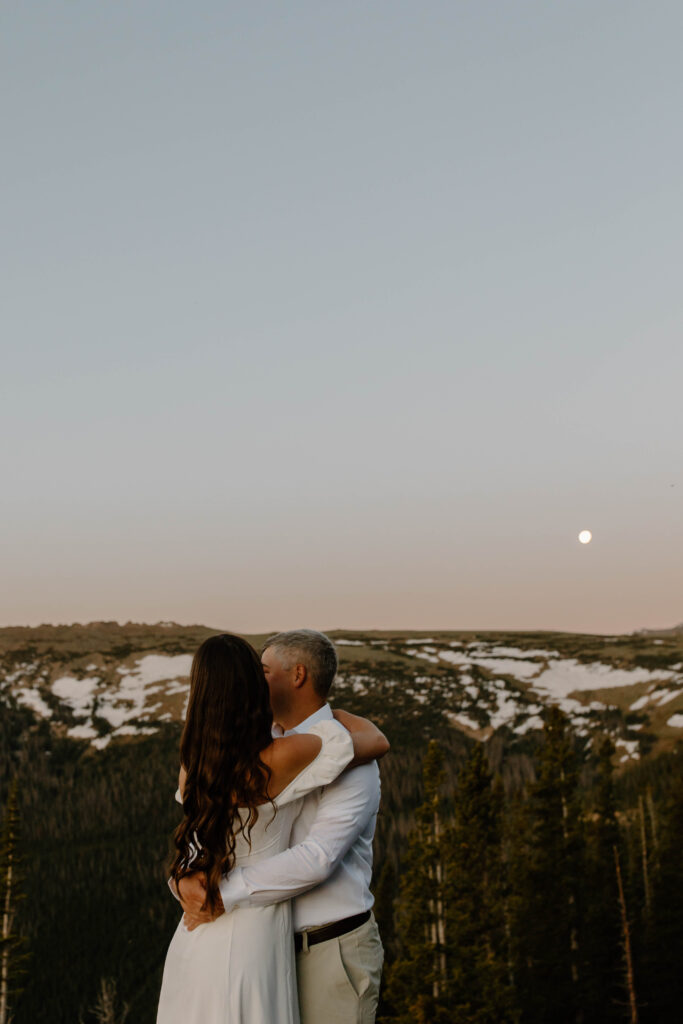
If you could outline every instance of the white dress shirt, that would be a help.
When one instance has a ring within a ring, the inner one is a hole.
[[[369,888],[372,874],[372,845],[380,799],[380,779],[377,761],[344,771],[333,783],[304,796],[301,811],[293,826],[292,845],[288,850],[252,865],[234,868],[220,884],[221,895],[227,912],[237,907],[267,905],[293,898],[293,919],[295,931],[302,931],[364,912],[372,907],[374,900]],[[289,732],[305,733],[316,722],[333,718],[331,707],[327,704]]]

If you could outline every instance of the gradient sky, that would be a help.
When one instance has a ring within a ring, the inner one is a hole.
[[[7,0],[0,24],[2,268],[0,624],[169,619],[253,631],[306,625],[321,628],[541,628],[614,632],[683,621],[683,156],[682,4],[601,0],[260,2],[72,0],[24,4]],[[595,534],[588,548],[575,539],[585,526]]]

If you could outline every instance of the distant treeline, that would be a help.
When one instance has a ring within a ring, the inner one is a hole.
[[[670,1024],[681,1020],[683,932],[683,751],[648,760],[615,776],[609,739],[587,752],[558,711],[549,711],[543,736],[524,754],[508,754],[499,736],[485,747],[450,729],[428,737],[384,718],[394,748],[382,766],[383,803],[376,839],[376,911],[388,955],[381,1014],[383,1021],[473,1024],[634,1021]],[[102,1019],[153,1024],[165,951],[180,915],[165,885],[165,865],[179,810],[173,799],[177,774],[179,726],[163,726],[157,735],[112,745],[98,754],[83,743],[57,739],[47,724],[11,702],[0,709],[0,812],[5,821],[10,788],[16,779],[16,811],[11,831],[18,836],[13,877],[15,904],[16,973],[13,1024],[87,1024]]]

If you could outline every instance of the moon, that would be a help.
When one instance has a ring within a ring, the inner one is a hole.
[[[578,539],[581,543],[585,545],[590,543],[592,539],[592,534],[590,530],[582,530],[578,535]]]

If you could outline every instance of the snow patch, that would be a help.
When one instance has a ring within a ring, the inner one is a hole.
[[[52,685],[52,691],[60,700],[69,705],[74,713],[83,716],[89,714],[91,709],[93,696],[99,682],[98,677],[87,677],[79,679],[71,676],[63,676],[54,681]]]
[[[97,711],[98,716],[104,719],[115,728],[117,728],[133,715],[137,715],[137,709],[131,707],[130,703],[125,705],[117,704],[99,704]]]
[[[438,664],[439,660],[439,657],[427,652],[415,650],[409,650],[404,653],[410,656],[419,658],[423,660],[426,660],[432,663]]]
[[[537,715],[531,715],[521,724],[515,727],[515,734],[522,735],[533,729],[541,730],[544,724],[542,718]]]
[[[478,655],[471,655],[463,652],[449,651],[442,651],[439,656],[441,660],[457,665],[469,666],[475,665],[485,669],[496,675],[510,675],[518,679],[528,679],[534,677],[542,670],[543,666],[539,663],[509,658],[495,658]]]
[[[449,720],[453,722],[456,725],[462,725],[474,731],[480,731],[482,727],[479,723],[470,718],[463,712],[459,711],[455,712],[451,711],[446,711],[445,713]]]
[[[115,730],[115,732],[111,734],[115,736],[128,735],[149,735],[157,732],[157,728],[145,727],[137,727],[133,725],[124,725]]]
[[[490,721],[493,728],[497,729],[504,725],[507,725],[516,717],[520,710],[519,703],[508,694],[505,695],[501,694],[498,703],[497,709],[491,715]]]
[[[95,739],[98,735],[97,731],[89,724],[84,724],[71,727],[66,734],[72,738],[81,739]]]
[[[624,751],[623,755],[621,756],[620,761],[623,762],[632,759],[637,759],[639,756],[639,740],[627,740],[619,737],[616,741],[617,752]]]
[[[534,687],[555,696],[566,697],[573,692],[632,686],[645,682],[670,680],[674,675],[670,672],[657,672],[642,668],[628,669],[617,669],[607,664],[599,662],[584,664],[572,659],[568,659],[555,662],[547,667],[534,682]]]
[[[174,680],[180,677],[189,677],[192,661],[192,655],[168,655],[150,654],[139,660],[133,669],[119,668],[119,670],[136,676],[141,685],[146,686],[150,684],[167,680]]]
[[[189,689],[189,682],[182,682],[174,681],[171,685],[167,687],[165,691],[166,695],[174,695],[174,694],[187,692]]]
[[[51,708],[47,705],[39,693],[34,690],[26,689],[15,691],[15,697],[19,703],[29,708],[44,718],[50,718],[52,714]]]
[[[665,689],[655,693],[652,698],[653,702],[657,705],[660,706],[669,702],[681,694],[682,690],[673,690]]]

